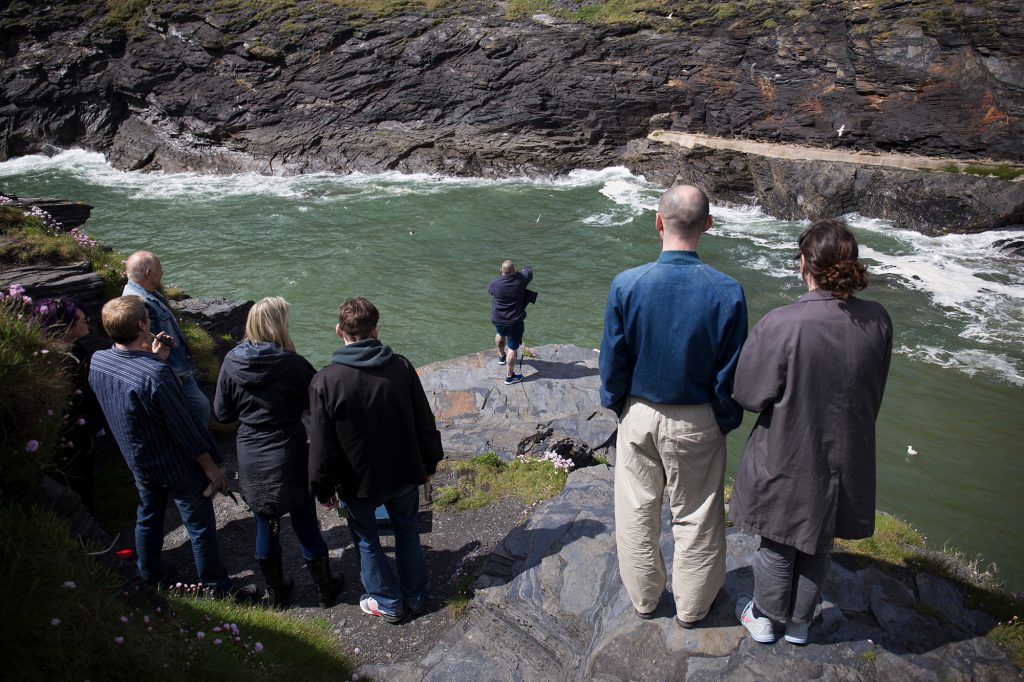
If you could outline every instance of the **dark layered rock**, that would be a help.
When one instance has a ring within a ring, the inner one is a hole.
[[[234,340],[244,338],[247,314],[254,304],[252,300],[242,301],[225,299],[220,297],[200,298],[189,297],[184,299],[170,302],[170,306],[180,320],[191,321],[204,329],[217,339],[227,336]]]
[[[897,226],[935,235],[950,232],[969,233],[1024,224],[1024,183],[989,177],[842,162],[776,158],[739,151],[698,146],[691,148],[649,140],[629,142],[624,158],[626,164],[649,180],[666,185],[682,182],[703,187],[713,201],[740,203],[758,202],[769,214],[785,219],[820,219],[854,213],[893,221]]]
[[[614,535],[613,474],[603,465],[573,471],[562,494],[543,505],[501,542],[487,562],[466,616],[459,620],[421,661],[412,664],[365,666],[363,672],[394,682],[496,680],[615,680],[962,679],[1016,679],[1022,672],[1003,648],[983,635],[994,625],[966,607],[964,591],[946,580],[924,573],[907,583],[882,572],[884,565],[859,567],[842,556],[835,556],[808,646],[798,647],[781,640],[770,646],[754,643],[732,613],[739,593],[753,591],[751,563],[757,538],[735,528],[727,532],[727,579],[708,617],[695,629],[685,630],[675,625],[670,594],[665,595],[652,621],[638,619],[619,578]],[[667,506],[662,517],[661,552],[671,558],[672,536]]]
[[[96,327],[102,306],[106,300],[104,281],[93,271],[90,263],[83,261],[67,265],[35,264],[10,267],[0,267],[0,288],[6,289],[13,284],[18,284],[25,288],[25,294],[36,300],[67,295],[82,304],[92,321],[91,326]]]
[[[547,173],[620,164],[623,144],[646,136],[653,116],[660,127],[722,136],[937,155],[1024,160],[1020,114],[1024,109],[1024,31],[1016,2],[953,3],[901,0],[884,5],[819,2],[809,11],[801,5],[693,3],[666,15],[637,13],[635,25],[579,25],[542,15],[507,20],[502,6],[475,1],[420,13],[373,16],[309,0],[269,8],[259,4],[153,0],[127,25],[104,19],[108,7],[99,0],[37,4],[19,0],[4,10],[0,80],[0,159],[41,150],[48,144],[102,149],[118,168],[206,172],[423,171],[482,176]],[[580,2],[556,6],[578,10]]]
[[[599,393],[598,352],[571,345],[552,344],[532,348],[532,357],[525,357],[517,370],[524,375],[524,382],[512,385],[504,385],[505,367],[498,364],[493,350],[430,364],[419,369],[422,384],[438,422],[446,454],[450,457],[467,457],[493,451],[506,460],[523,453],[539,456],[549,449],[580,462],[587,462],[595,454],[614,458],[614,436],[617,426],[615,415],[600,406]]]

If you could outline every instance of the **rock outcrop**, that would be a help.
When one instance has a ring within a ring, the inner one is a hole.
[[[881,6],[824,0],[805,4],[690,3],[667,15],[636,13],[627,24],[574,23],[549,15],[507,18],[501,5],[469,0],[432,10],[384,16],[308,0],[280,3],[150,0],[110,13],[102,0],[38,4],[17,0],[4,9],[0,50],[0,158],[41,151],[51,144],[101,149],[118,168],[210,172],[421,171],[480,176],[554,173],[621,164],[625,143],[643,138],[652,127],[730,137],[968,158],[985,157],[1024,162],[1021,115],[1024,110],[1024,36],[1018,3],[1008,0],[966,4],[900,0]],[[587,13],[590,3],[559,3],[553,11]]]
[[[701,186],[714,201],[749,204],[752,198],[769,214],[788,220],[829,218],[850,213],[889,220],[899,226],[934,235],[950,232],[967,233],[1024,225],[1024,183],[997,178],[938,171],[931,168],[895,167],[864,163],[852,157],[850,161],[817,160],[812,158],[784,158],[767,151],[743,151],[705,146],[699,143],[688,146],[674,144],[671,133],[628,143],[623,159],[627,165],[650,180],[666,186],[681,182]]]
[[[612,471],[603,465],[573,471],[562,494],[546,503],[500,544],[486,564],[468,611],[419,663],[363,667],[368,674],[395,682],[427,681],[620,680],[761,680],[836,679],[859,680],[1017,679],[1022,672],[998,644],[982,636],[995,625],[989,615],[966,607],[962,590],[946,580],[922,572],[908,582],[891,576],[874,563],[861,567],[843,555],[834,556],[820,610],[805,648],[781,640],[770,646],[754,643],[732,613],[738,594],[752,591],[751,562],[757,539],[735,528],[727,532],[727,579],[708,617],[696,629],[684,630],[674,624],[674,606],[667,592],[652,621],[638,619],[619,579],[615,548]],[[661,552],[671,558],[672,536],[666,507],[662,521]]]
[[[92,320],[99,321],[99,313],[106,300],[105,284],[98,274],[93,271],[90,263],[86,261],[64,265],[53,265],[46,263],[32,264],[9,267],[0,266],[0,287],[6,290],[11,284],[18,284],[25,288],[25,293],[35,300],[51,297],[68,296],[81,303]]]
[[[445,451],[449,457],[467,457],[491,451],[506,459],[525,453],[537,455],[550,448],[579,461],[594,453],[614,458],[614,436],[617,426],[615,415],[599,404],[598,352],[571,345],[544,345],[532,349],[532,356],[523,358],[522,367],[516,367],[525,377],[523,383],[504,385],[505,368],[498,364],[494,350],[430,364],[419,369],[423,386],[439,424]]]

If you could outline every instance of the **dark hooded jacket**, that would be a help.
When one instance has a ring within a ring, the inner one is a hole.
[[[307,434],[301,418],[308,405],[307,391],[316,370],[302,356],[271,343],[246,341],[233,348],[225,358],[218,380],[213,408],[216,418],[222,422],[240,421],[237,440],[239,474],[242,496],[256,514],[267,517],[279,517],[305,504],[309,498],[307,478],[308,455]]]
[[[437,464],[444,456],[440,434],[419,378],[412,364],[375,338],[344,345],[333,354],[331,364],[316,374],[309,388],[311,419],[309,471],[310,491],[321,501],[326,501],[337,492],[343,500],[372,497],[406,485],[420,485],[436,471]]]

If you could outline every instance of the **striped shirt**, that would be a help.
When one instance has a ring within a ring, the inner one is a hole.
[[[150,352],[121,350],[116,347],[94,353],[89,374],[89,382],[99,401],[112,432],[131,471],[139,482],[152,485],[168,486],[195,475],[198,465],[195,460],[202,453],[209,452],[216,462],[220,457],[207,430],[193,414],[181,387],[170,368]]]

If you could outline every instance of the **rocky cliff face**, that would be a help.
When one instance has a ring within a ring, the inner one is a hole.
[[[1018,2],[953,3],[924,1],[686,3],[667,15],[639,12],[636,25],[589,26],[540,15],[509,20],[497,4],[470,1],[441,3],[441,9],[375,18],[333,3],[294,0],[270,3],[243,0],[111,3],[141,11],[117,20],[100,0],[39,4],[16,0],[4,11],[0,76],[0,158],[41,151],[47,144],[88,146],[105,152],[116,166],[127,169],[199,170],[204,172],[425,171],[487,176],[545,173],[620,164],[625,143],[644,137],[652,126],[725,136],[937,155],[1024,160],[1021,115],[1024,110],[1024,24]],[[588,2],[556,2],[551,5],[586,10]]]

